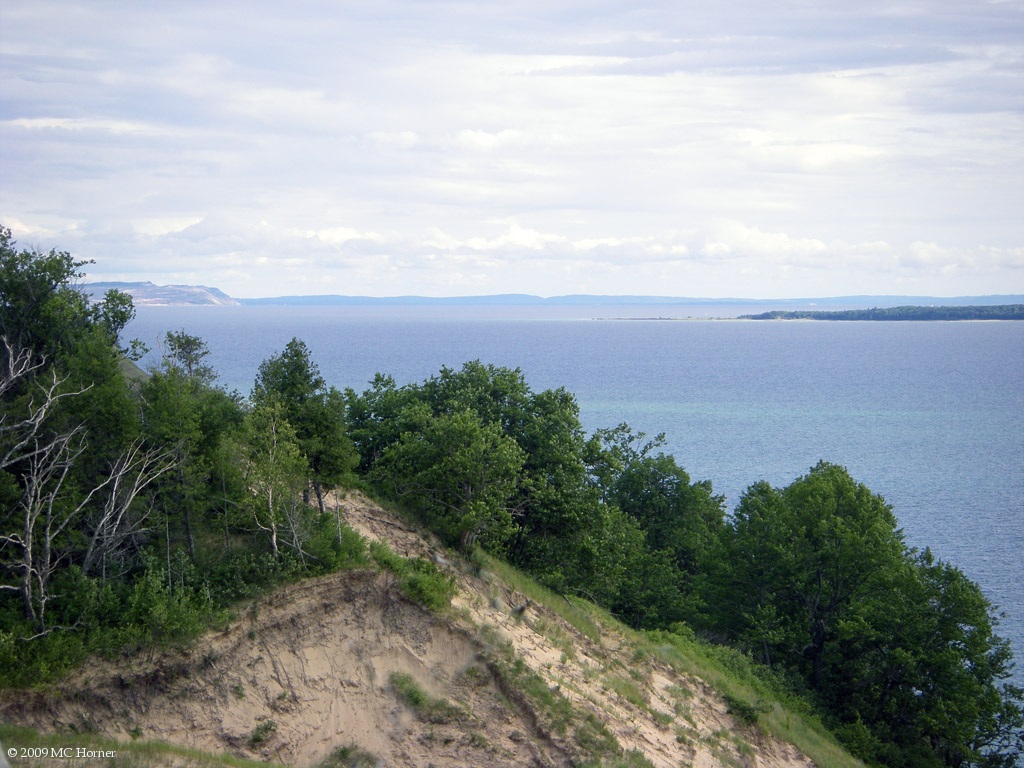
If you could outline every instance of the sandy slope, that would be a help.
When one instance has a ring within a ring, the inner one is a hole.
[[[551,719],[516,691],[492,660],[494,648],[510,646],[519,658],[573,704],[579,720],[590,713],[613,733],[623,750],[639,750],[658,768],[686,766],[812,766],[796,750],[735,722],[720,699],[698,680],[682,679],[669,668],[638,656],[625,640],[609,628],[596,643],[546,609],[532,605],[520,611],[526,599],[488,575],[461,564],[366,498],[354,493],[340,502],[345,519],[366,537],[384,540],[401,555],[430,557],[455,576],[460,589],[450,616],[436,616],[403,598],[390,573],[346,572],[289,586],[256,603],[224,632],[207,634],[188,651],[153,653],[115,663],[97,662],[64,683],[58,692],[27,694],[0,704],[0,718],[49,730],[68,726],[92,728],[127,740],[132,734],[205,749],[275,759],[291,765],[315,765],[340,746],[355,745],[376,756],[382,766],[572,766],[580,754],[574,730],[552,727]],[[410,674],[429,695],[457,706],[459,713],[439,722],[425,722],[400,700],[388,678],[395,672]]]

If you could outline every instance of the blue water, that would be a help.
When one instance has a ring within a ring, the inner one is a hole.
[[[144,364],[157,362],[158,343],[166,331],[182,329],[206,340],[223,386],[248,394],[260,361],[279,352],[293,336],[305,340],[328,383],[361,391],[377,371],[392,374],[399,384],[420,381],[446,365],[456,367],[472,359],[521,369],[533,390],[562,386],[575,393],[587,431],[624,422],[650,435],[666,432],[667,448],[695,479],[709,479],[732,507],[746,487],[760,479],[784,486],[823,459],[846,466],[854,477],[888,499],[912,546],[930,546],[936,555],[962,568],[1006,615],[999,629],[1024,660],[1024,380],[1024,322],[773,322],[649,319],[660,316],[734,316],[735,308],[487,308],[142,307],[127,333],[154,347]],[[1024,669],[1017,669],[1016,681],[1024,683]]]

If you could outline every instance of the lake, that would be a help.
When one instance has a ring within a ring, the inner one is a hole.
[[[400,384],[421,381],[445,365],[456,368],[469,359],[520,368],[533,390],[563,386],[576,395],[587,431],[624,422],[650,435],[666,433],[666,448],[695,480],[710,479],[732,508],[745,488],[760,479],[782,487],[809,470],[821,458],[841,465],[891,504],[910,543],[962,568],[1006,615],[999,629],[1024,659],[1024,345],[1024,322],[883,322],[748,321],[727,319],[750,309],[724,306],[564,307],[142,307],[125,333],[153,347],[142,366],[158,363],[159,341],[167,330],[183,330],[206,340],[222,385],[248,395],[260,361],[277,353],[295,336],[305,341],[328,384],[362,391],[376,372],[390,373]]]

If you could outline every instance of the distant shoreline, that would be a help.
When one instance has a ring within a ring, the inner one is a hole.
[[[214,287],[195,285],[157,285],[150,282],[95,282],[82,284],[80,289],[90,297],[99,298],[108,290],[114,289],[131,296],[136,307],[149,306],[171,307],[176,306],[315,306],[395,308],[422,307],[561,308],[641,306],[679,309],[685,307],[695,309],[728,306],[736,308],[767,309],[777,312],[812,312],[821,307],[832,307],[844,310],[854,307],[892,307],[913,305],[927,308],[939,305],[964,307],[1024,305],[1024,294],[941,297],[901,295],[861,295],[760,299],[737,297],[706,298],[678,296],[581,294],[545,297],[526,294],[507,294],[437,297],[411,295],[405,296],[310,295],[251,298],[235,298]]]
[[[1006,304],[1002,305],[957,306],[927,306],[907,305],[894,307],[829,311],[811,311],[803,310],[791,311],[775,310],[759,314],[741,315],[736,319],[757,320],[810,320],[833,321],[905,321],[1024,320],[1024,304]]]

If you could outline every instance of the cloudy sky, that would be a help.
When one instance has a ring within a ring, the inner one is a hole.
[[[90,260],[89,279],[206,284],[240,297],[292,294],[455,295],[519,292],[774,297],[912,293],[942,296],[1024,292],[1024,2],[1020,0],[809,0],[693,2],[686,0],[295,0],[178,0],[171,2],[36,0],[0,3],[0,220],[22,247],[57,248]]]

